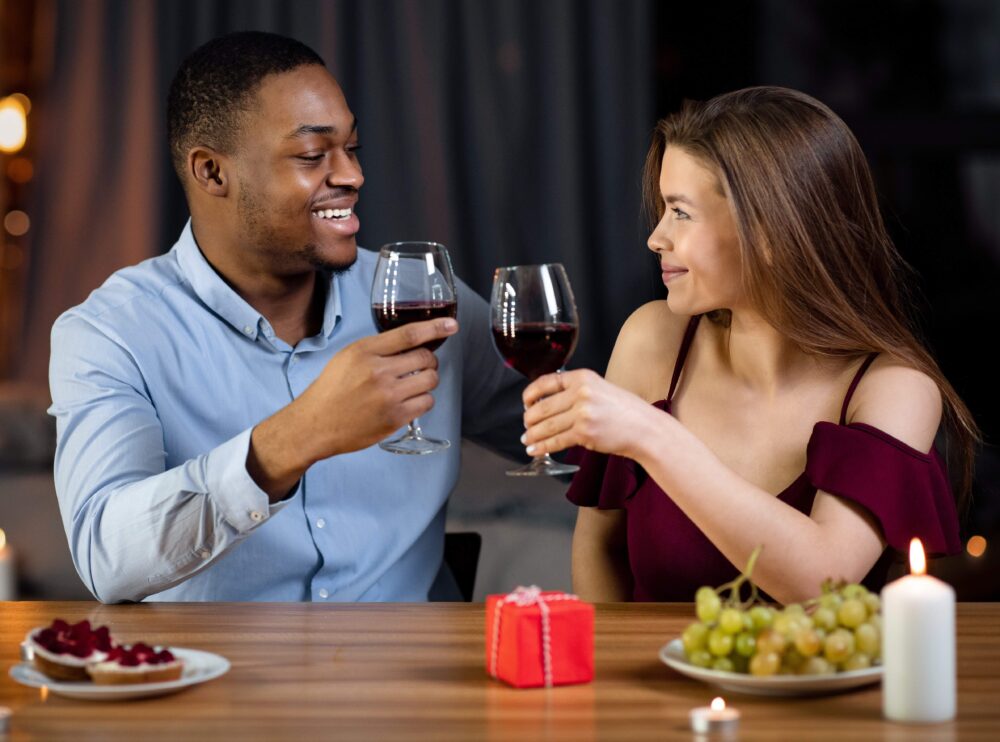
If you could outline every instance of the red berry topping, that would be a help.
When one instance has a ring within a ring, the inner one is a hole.
[[[87,619],[72,625],[61,619],[56,619],[50,626],[37,632],[33,637],[36,642],[46,650],[54,654],[65,654],[82,659],[88,657],[95,651],[108,652],[113,646],[107,627],[99,627],[96,631],[92,630],[90,623]]]
[[[130,647],[121,645],[113,649],[109,655],[108,660],[126,667],[133,667],[143,664],[154,665],[174,662],[175,658],[170,651],[165,649],[158,651],[143,642],[138,642]]]

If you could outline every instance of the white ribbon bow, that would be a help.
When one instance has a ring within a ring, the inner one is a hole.
[[[552,687],[550,622],[548,601],[579,600],[577,595],[565,593],[557,593],[543,596],[541,588],[535,585],[527,587],[520,586],[502,598],[496,601],[495,605],[491,643],[490,676],[497,678],[497,667],[499,647],[500,626],[503,606],[513,604],[519,607],[538,605],[541,621],[543,671],[544,687]]]

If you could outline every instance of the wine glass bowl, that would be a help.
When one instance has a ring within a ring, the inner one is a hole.
[[[575,350],[579,324],[575,302],[567,275],[561,263],[502,267],[495,270],[491,302],[491,327],[495,347],[505,363],[533,381],[546,374],[560,371]],[[507,471],[510,476],[531,476],[565,474],[577,471],[577,466],[557,462],[546,454],[535,458],[527,466]]]
[[[412,322],[457,316],[457,298],[450,258],[444,245],[431,242],[397,242],[383,246],[380,250],[372,285],[371,302],[373,319],[380,332],[386,332]],[[450,441],[424,437],[416,418],[409,424],[406,432],[398,438],[380,442],[379,446],[385,450],[399,454],[422,455],[448,449]],[[441,338],[422,344],[427,350],[435,351],[447,338]]]

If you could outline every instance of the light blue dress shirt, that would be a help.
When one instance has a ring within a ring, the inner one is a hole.
[[[82,304],[64,313],[53,326],[50,383],[58,434],[55,477],[62,517],[77,572],[101,601],[304,601],[423,601],[454,584],[442,562],[446,502],[457,480],[462,435],[516,455],[521,427],[523,377],[504,367],[491,345],[488,304],[462,283],[458,286],[460,331],[438,350],[440,380],[433,410],[420,420],[428,434],[454,443],[446,452],[423,456],[394,455],[375,446],[313,464],[290,497],[274,506],[247,473],[246,461],[252,427],[302,394],[336,352],[353,341],[377,332],[370,312],[370,290],[377,254],[361,249],[351,270],[331,279],[321,332],[292,347],[276,337],[268,321],[228,286],[204,258],[194,239],[190,221],[169,253],[115,273]]]

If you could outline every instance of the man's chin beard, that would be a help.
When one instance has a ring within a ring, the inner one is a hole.
[[[319,248],[315,243],[309,243],[302,249],[301,254],[309,264],[313,266],[315,269],[330,273],[335,276],[347,273],[353,266],[357,260],[357,250],[355,250],[353,258],[348,261],[344,261],[338,262],[325,259],[321,256]]]

